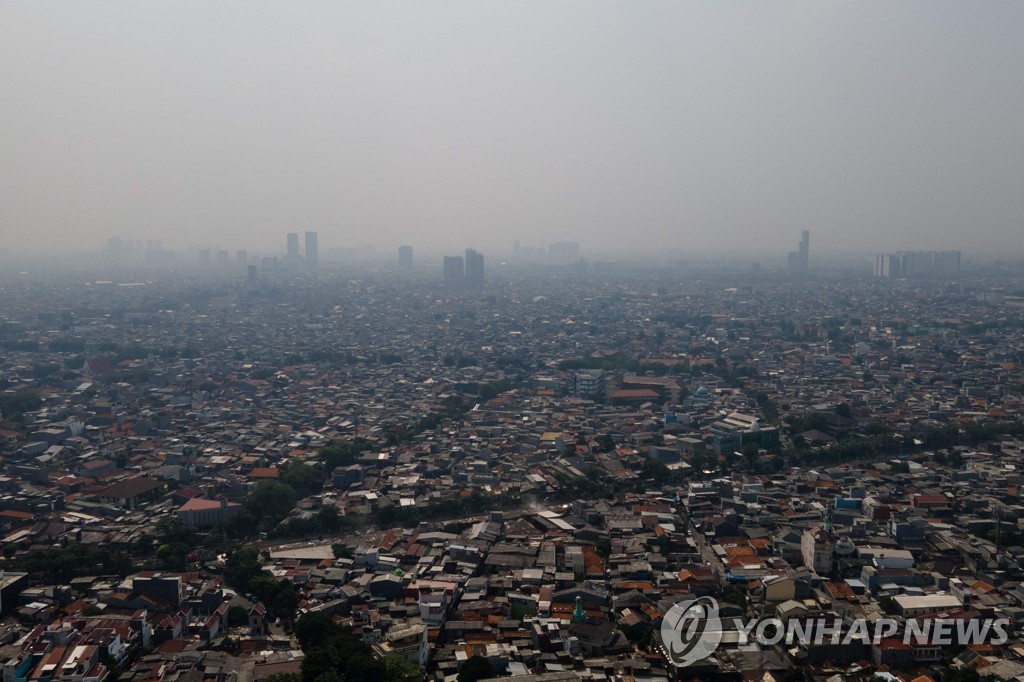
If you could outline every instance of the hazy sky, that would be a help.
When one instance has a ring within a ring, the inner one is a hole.
[[[321,249],[374,242],[379,253],[405,242],[419,249],[509,249],[515,238],[528,245],[575,239],[586,253],[614,247],[779,253],[795,249],[801,229],[809,229],[814,250],[961,249],[968,252],[1024,249],[1024,2],[874,2],[584,1],[348,2],[49,2],[4,0],[0,5],[0,245],[16,248],[94,248],[109,236],[163,240],[165,246],[283,251],[286,231],[319,230]]]

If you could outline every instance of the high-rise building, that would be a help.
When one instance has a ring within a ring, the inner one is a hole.
[[[467,249],[465,253],[465,271],[466,287],[473,289],[482,289],[484,286],[484,255],[472,249]]]
[[[446,289],[453,290],[457,290],[463,288],[465,279],[465,270],[463,257],[458,256],[446,256],[444,259],[444,285]]]
[[[298,233],[287,233],[287,250],[286,254],[289,259],[294,259],[300,257],[299,248],[299,237]]]
[[[877,254],[875,259],[874,272],[875,277],[896,279],[902,277],[901,258],[895,254]]]
[[[960,270],[960,264],[961,252],[957,251],[903,251],[893,254],[877,254],[875,259],[874,276],[884,278],[912,278],[945,276],[958,274]]]
[[[576,262],[579,258],[579,246],[578,242],[554,242],[548,247],[549,258],[553,263],[564,264]]]
[[[800,275],[807,274],[809,270],[809,230],[803,230],[800,243],[799,242],[798,251],[788,252],[787,263],[788,270],[791,275]]]
[[[236,264],[239,265],[244,266],[248,264],[248,256],[246,250],[237,250],[235,255],[236,259]]]
[[[307,267],[313,269],[318,266],[318,233],[315,231],[305,231],[305,258]]]
[[[404,269],[411,269],[413,266],[413,250],[411,246],[403,245],[398,248],[399,266]]]

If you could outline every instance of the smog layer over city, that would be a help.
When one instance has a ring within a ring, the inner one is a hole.
[[[1024,4],[1007,2],[241,2],[0,4],[0,662],[4,682],[267,682],[528,680],[786,682],[1024,680],[1024,247]]]

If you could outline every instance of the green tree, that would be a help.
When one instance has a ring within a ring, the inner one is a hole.
[[[641,471],[641,478],[646,481],[650,481],[656,485],[663,485],[669,481],[671,477],[671,473],[667,466],[663,463],[654,458],[647,458],[644,462]]]
[[[240,593],[248,595],[252,592],[252,584],[253,580],[263,575],[262,567],[257,550],[252,548],[239,548],[229,552],[225,565],[224,578],[226,583]]]
[[[757,473],[758,465],[758,455],[759,449],[756,443],[750,443],[743,444],[742,453],[747,464],[749,471],[753,473]]]
[[[331,474],[336,467],[343,466],[350,466],[355,463],[359,455],[372,447],[372,442],[363,438],[356,438],[349,440],[332,442],[320,449],[318,455],[320,459],[324,464],[327,475]]]
[[[28,391],[19,391],[13,394],[0,394],[0,411],[5,419],[13,421],[20,421],[24,412],[32,412],[38,410],[42,405],[42,399],[37,395]]]
[[[261,530],[270,531],[293,510],[297,497],[293,488],[287,484],[275,481],[261,481],[246,500],[246,510],[255,517]]]
[[[294,633],[303,651],[314,649],[321,646],[330,637],[340,635],[340,629],[330,617],[320,612],[308,612],[297,619],[294,625]]]
[[[248,624],[248,609],[238,605],[229,606],[228,613],[228,623],[229,627],[242,627]]]
[[[264,682],[301,682],[301,677],[295,673],[275,673],[265,678],[263,678]]]
[[[285,469],[280,478],[281,482],[291,487],[299,497],[306,497],[320,491],[323,486],[323,474],[314,467],[302,462],[292,462]]]
[[[342,519],[340,514],[336,505],[332,504],[326,504],[319,509],[316,516],[317,525],[323,530],[328,533],[335,532],[340,528]]]
[[[460,669],[457,678],[458,682],[477,682],[478,680],[490,678],[495,676],[493,669],[487,659],[478,655],[475,655],[467,659]]]
[[[173,542],[160,545],[157,551],[157,558],[159,566],[162,570],[175,571],[186,571],[188,563],[188,555],[191,550],[189,546],[180,542]]]
[[[177,516],[173,514],[168,514],[159,518],[156,524],[156,529],[158,536],[163,543],[178,543],[190,546],[195,546],[196,542],[196,533],[195,529],[188,526]]]
[[[423,673],[417,666],[398,655],[394,655],[385,656],[382,660],[384,671],[384,680],[391,682],[417,682],[423,679]]]

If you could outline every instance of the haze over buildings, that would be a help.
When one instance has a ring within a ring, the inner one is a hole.
[[[938,250],[1017,251],[1024,220],[1024,89],[1022,82],[1024,6],[1019,3],[808,3],[723,5],[719,3],[445,3],[400,8],[379,2],[290,8],[270,3],[147,5],[121,2],[106,5],[5,3],[0,8],[0,46],[3,130],[0,134],[0,247],[17,251],[90,249],[113,233],[141,241],[163,239],[168,249],[280,251],[281,235],[297,226],[318,232],[326,249],[373,243],[384,253],[419,238],[442,254],[471,243],[490,253],[504,252],[513,238],[527,244],[578,241],[592,253],[671,250],[763,253],[784,259],[795,229],[814,229],[816,251],[896,252],[923,243]]]

